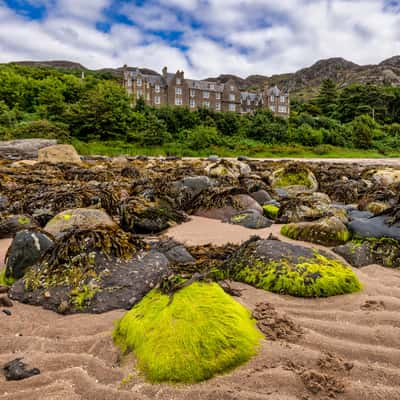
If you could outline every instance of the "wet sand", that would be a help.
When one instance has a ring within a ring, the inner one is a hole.
[[[0,373],[0,400],[56,400],[82,399],[109,400],[113,399],[154,400],[322,400],[330,398],[349,400],[400,400],[400,272],[377,266],[370,266],[355,271],[365,288],[361,293],[324,299],[303,299],[273,294],[242,284],[233,283],[234,287],[242,290],[242,297],[237,299],[253,311],[257,303],[269,303],[280,314],[284,314],[281,320],[275,319],[276,329],[285,327],[285,320],[290,319],[303,330],[303,335],[293,343],[283,336],[282,341],[263,340],[258,354],[248,363],[226,375],[217,377],[201,384],[177,386],[147,384],[132,368],[133,360],[126,360],[120,365],[119,356],[111,340],[112,324],[125,313],[119,310],[100,315],[87,315],[61,316],[37,307],[15,303],[10,318],[0,311],[0,365],[17,357],[24,357],[31,366],[41,368],[41,374],[19,382],[6,382]],[[167,234],[192,244],[239,242],[256,233],[263,237],[280,232],[278,226],[256,231],[201,218],[193,218],[190,222],[171,229]],[[122,384],[122,380],[131,373],[131,383]]]

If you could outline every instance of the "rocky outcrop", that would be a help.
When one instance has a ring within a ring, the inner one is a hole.
[[[70,145],[65,144],[63,145],[56,145],[42,148],[38,152],[38,161],[40,162],[55,163],[53,164],[64,163],[68,163],[81,165],[82,161],[79,155],[76,151],[74,147]]]
[[[38,158],[38,153],[40,149],[51,146],[56,145],[57,141],[56,140],[42,139],[25,139],[21,140],[0,141],[0,158],[7,158],[15,160],[34,159]]]

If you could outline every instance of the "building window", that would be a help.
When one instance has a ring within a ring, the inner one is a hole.
[[[229,93],[229,101],[235,101],[235,94],[231,93],[230,95]]]
[[[182,88],[175,88],[175,94],[180,95],[182,95]]]
[[[159,105],[161,102],[160,96],[156,96],[155,99],[155,104]]]
[[[215,85],[214,84],[210,84],[209,87],[212,91],[213,90],[215,89]]]
[[[156,93],[160,93],[160,85],[155,85],[155,91]]]
[[[280,96],[280,101],[281,103],[285,103],[285,99],[286,101],[285,96]]]
[[[251,101],[249,98],[247,101],[247,105],[251,106],[249,105],[251,105]]]
[[[137,80],[137,86],[140,87],[142,86],[142,81],[139,77]]]
[[[279,113],[287,113],[287,107],[285,106],[279,106],[278,111],[279,109]]]
[[[206,102],[203,102],[203,107],[205,108],[209,108],[210,107],[210,103],[208,101],[204,101]]]
[[[141,90],[138,90],[136,94],[136,95],[139,100],[140,96],[141,98],[143,94]]]
[[[270,110],[275,113],[276,110],[275,105],[270,105]]]
[[[190,97],[195,97],[195,90],[191,89],[190,92]]]
[[[234,86],[231,85],[230,87],[230,91],[234,91],[235,90]]]
[[[216,111],[220,111],[221,109],[221,103],[217,102],[215,105],[215,107]]]
[[[216,100],[220,100],[221,98],[221,93],[219,92],[217,92],[215,96],[216,96]]]
[[[147,101],[150,101],[150,93],[147,93],[146,97]]]
[[[234,104],[230,103],[229,106],[229,111],[234,112],[236,111],[236,104]]]
[[[196,104],[194,99],[190,99],[190,106],[191,108],[195,108]]]
[[[132,87],[132,81],[133,80],[129,79],[127,81],[127,86],[128,88]]]
[[[181,78],[176,78],[176,83],[177,85],[181,85]]]
[[[270,96],[270,101],[273,102],[275,102],[275,96],[273,95]]]
[[[182,98],[178,97],[175,97],[175,105],[182,105]]]
[[[209,98],[209,92],[205,91],[203,93],[203,98]]]

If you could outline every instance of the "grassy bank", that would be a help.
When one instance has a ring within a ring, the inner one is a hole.
[[[223,157],[236,157],[240,155],[257,158],[362,158],[387,158],[400,157],[400,150],[389,150],[383,154],[375,150],[364,150],[344,148],[324,145],[318,146],[314,148],[295,145],[291,146],[285,145],[267,145],[260,143],[247,140],[237,144],[232,148],[216,146],[212,146],[206,149],[198,150],[194,150],[187,148],[183,143],[172,143],[162,146],[144,147],[120,141],[96,142],[85,143],[74,139],[73,144],[77,150],[81,155],[100,155],[113,156],[124,155],[133,156],[137,155],[158,156],[204,157],[213,154]]]

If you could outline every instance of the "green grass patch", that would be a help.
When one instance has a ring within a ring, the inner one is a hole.
[[[251,319],[250,312],[224,292],[217,284],[195,283],[173,294],[172,302],[169,296],[155,289],[148,294],[119,321],[114,332],[114,340],[123,352],[133,351],[137,359],[137,366],[151,382],[191,383],[206,380],[218,373],[223,373],[247,361],[255,354],[262,335],[255,327],[255,321]]]
[[[229,278],[246,283],[265,290],[281,294],[286,294],[301,297],[326,297],[360,291],[362,288],[361,284],[352,270],[338,261],[330,259],[316,253],[315,258],[307,259],[295,265],[286,260],[267,262],[257,259],[236,267],[234,275]]]
[[[14,278],[10,277],[9,278],[5,276],[6,271],[4,268],[1,272],[0,270],[0,285],[7,286],[11,286],[16,280]]]

